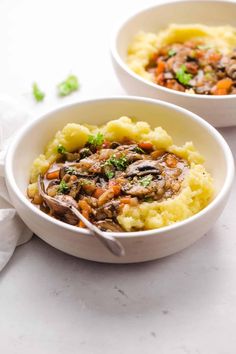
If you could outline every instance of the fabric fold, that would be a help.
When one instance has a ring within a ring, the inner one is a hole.
[[[14,207],[11,203],[4,177],[4,160],[7,147],[13,138],[16,131],[23,126],[30,116],[29,112],[20,103],[5,95],[0,95],[0,271],[3,269],[11,257],[16,247],[30,240],[32,236],[32,232],[24,223],[17,214],[17,213]]]

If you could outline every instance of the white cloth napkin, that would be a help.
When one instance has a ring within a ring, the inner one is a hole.
[[[30,114],[23,104],[5,95],[0,95],[0,271],[2,270],[14,252],[16,246],[20,245],[30,240],[32,236],[32,231],[29,230],[16,213],[16,211],[12,205],[6,188],[4,176],[4,158],[7,147],[12,139],[14,139],[14,135],[17,130],[22,127],[25,122],[30,119]]]

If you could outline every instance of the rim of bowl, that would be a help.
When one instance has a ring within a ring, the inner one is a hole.
[[[122,69],[135,79],[139,81],[143,84],[164,92],[175,95],[180,96],[187,98],[211,100],[225,100],[223,99],[231,100],[236,98],[236,94],[226,95],[214,95],[194,94],[173,90],[154,83],[148,80],[137,74],[132,70],[129,67],[119,54],[117,48],[117,43],[119,34],[123,27],[128,23],[137,17],[141,14],[163,6],[168,5],[180,3],[186,3],[191,4],[191,2],[199,3],[199,0],[195,0],[191,1],[187,0],[171,0],[163,1],[156,5],[149,6],[137,11],[130,15],[123,18],[119,23],[113,30],[111,34],[110,41],[110,51],[114,59]],[[214,3],[227,3],[232,4],[236,6],[236,2],[233,0],[201,0],[201,5],[204,5],[204,2],[214,5]]]
[[[200,218],[211,210],[219,205],[224,197],[230,190],[232,186],[234,175],[234,161],[232,153],[227,143],[221,134],[212,126],[202,118],[195,114],[177,105],[159,100],[135,96],[112,96],[110,97],[102,97],[94,99],[89,99],[64,105],[49,111],[38,116],[24,126],[16,135],[13,141],[8,148],[5,158],[5,176],[13,191],[23,204],[39,217],[56,225],[79,234],[88,235],[92,236],[92,234],[89,230],[73,226],[65,223],[59,220],[55,219],[44,213],[32,204],[25,194],[19,189],[15,180],[13,172],[13,162],[12,158],[18,144],[27,132],[31,130],[41,121],[47,120],[49,116],[57,114],[57,112],[62,111],[74,106],[92,104],[98,102],[102,102],[115,101],[113,102],[125,101],[142,102],[153,105],[158,105],[170,108],[173,112],[178,111],[196,122],[208,131],[208,133],[215,138],[223,150],[226,164],[226,177],[222,188],[216,196],[203,210],[188,218],[168,226],[150,230],[130,232],[107,232],[118,238],[141,237],[151,235],[165,233],[174,229],[178,229],[187,224]]]

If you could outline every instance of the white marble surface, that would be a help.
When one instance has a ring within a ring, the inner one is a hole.
[[[10,262],[0,275],[0,354],[174,354],[236,354],[236,283],[235,279],[236,269],[236,182],[231,197],[224,213],[212,230],[193,246],[173,256],[144,264],[130,265],[109,265],[93,263],[74,258],[54,249],[35,237],[31,242],[18,248]],[[84,1],[72,0],[61,1],[0,0],[0,41],[1,45],[0,92],[5,92],[26,102],[36,114],[61,104],[84,98],[113,94],[124,94],[114,76],[110,62],[108,47],[110,28],[118,18],[135,9],[156,2],[143,0],[116,2],[106,0],[94,1],[90,0]],[[54,91],[55,85],[70,72],[78,74],[82,85],[79,93],[62,100],[56,99]],[[35,79],[48,94],[44,104],[34,104],[30,94],[30,86]],[[220,130],[236,154],[236,127]]]

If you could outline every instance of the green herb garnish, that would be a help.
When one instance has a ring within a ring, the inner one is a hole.
[[[37,102],[43,101],[44,97],[45,97],[45,93],[40,90],[37,84],[38,83],[34,83],[32,87],[33,91],[33,93],[34,97]]]
[[[191,74],[186,72],[186,70],[187,70],[185,65],[181,65],[181,66],[178,70],[176,74],[176,76],[179,82],[184,85],[188,85],[190,80],[192,79],[192,75]]]
[[[65,154],[66,152],[66,151],[65,147],[61,144],[60,143],[57,147],[57,152],[61,154]]]
[[[69,186],[67,184],[64,180],[62,180],[59,185],[58,192],[64,194],[69,190]]]
[[[168,51],[168,56],[171,57],[175,56],[177,52],[175,51],[177,50],[171,49]]]
[[[121,171],[126,169],[125,168],[127,167],[128,163],[128,161],[124,154],[121,157],[117,158],[116,159],[115,155],[113,155],[106,161],[105,165],[113,165],[116,169]]]
[[[145,151],[139,147],[138,146],[134,148],[134,151],[138,153],[145,153]]]
[[[70,167],[66,168],[66,173],[71,175],[75,173],[76,171],[77,170],[73,167]]]
[[[105,172],[105,173],[108,179],[110,179],[114,177],[115,173],[112,171],[109,171]]]
[[[57,86],[58,88],[58,92],[59,96],[66,96],[79,89],[79,85],[77,77],[73,75],[69,75],[66,80],[62,82]]]
[[[140,185],[144,186],[145,187],[149,186],[149,185],[151,182],[153,177],[151,175],[147,175],[149,176],[146,176],[139,180]]]
[[[99,132],[95,135],[90,135],[88,138],[88,143],[91,145],[96,146],[94,147],[100,146],[102,145],[104,141],[104,137],[102,133]]]

